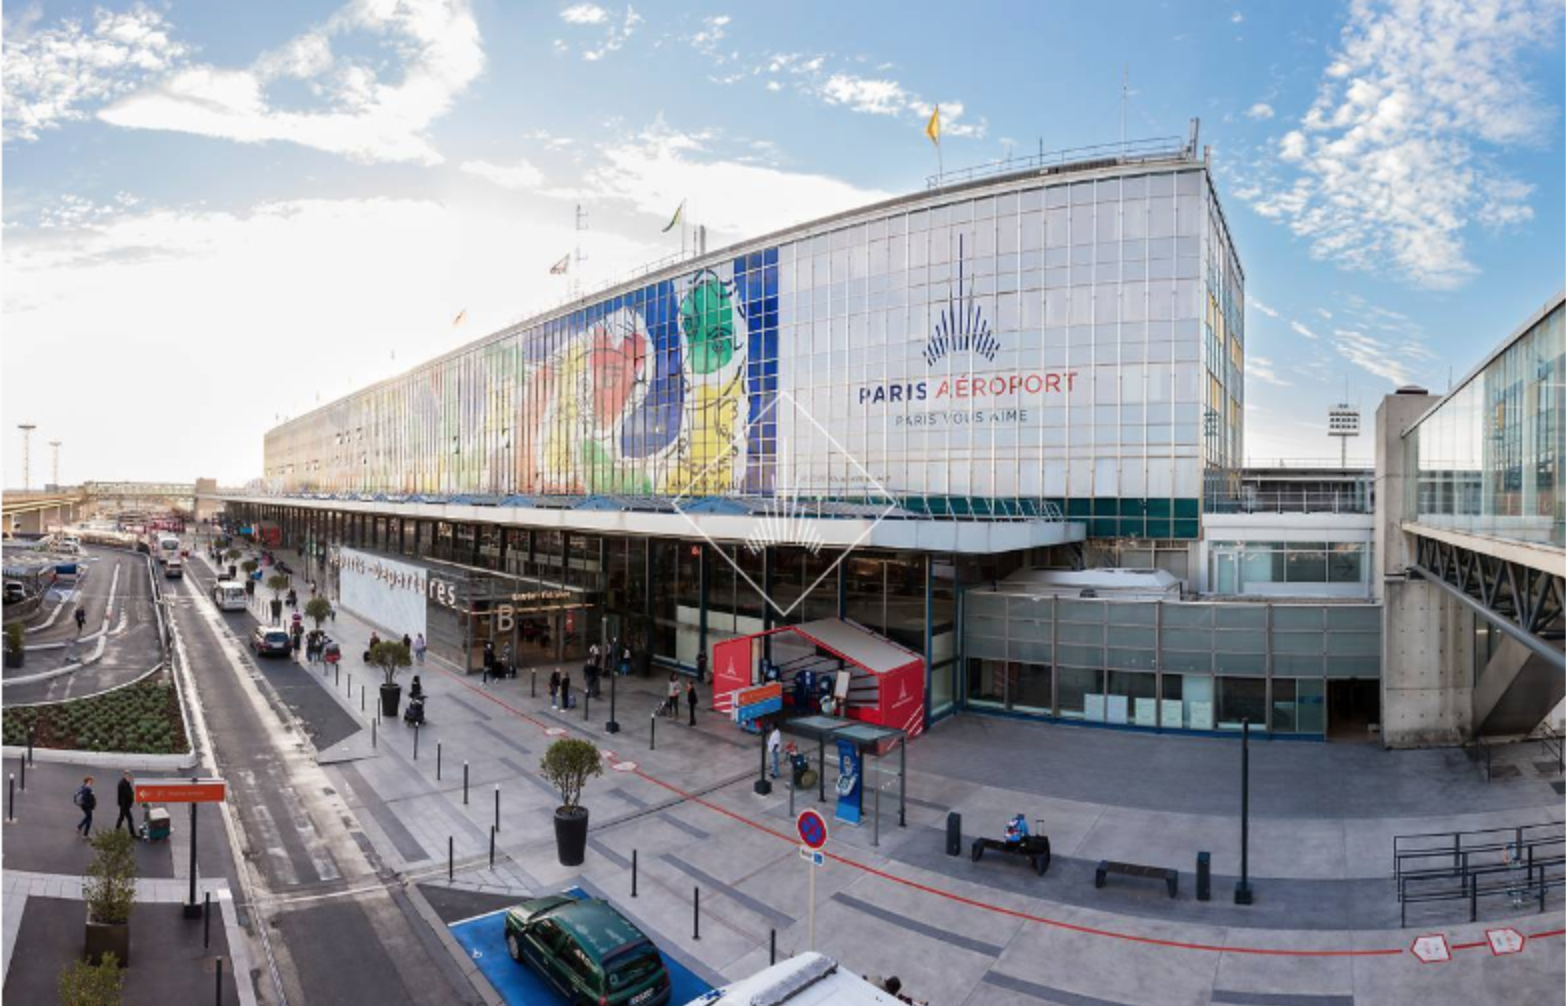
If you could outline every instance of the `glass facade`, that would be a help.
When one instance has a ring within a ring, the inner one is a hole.
[[[1276,735],[1323,736],[1326,731],[1325,698],[1330,680],[1380,677],[1381,607],[1369,604],[1332,604],[1130,601],[1027,596],[992,590],[969,590],[964,595],[965,698],[967,707],[1001,709],[1062,719],[1146,728],[1211,731],[1239,730],[1243,719]]]
[[[496,335],[282,425],[266,437],[265,469],[271,488],[282,493],[723,495],[792,492],[815,497],[856,498],[885,491],[911,507],[955,500],[1053,504],[1097,537],[1196,539],[1203,495],[1232,492],[1243,451],[1244,281],[1205,164],[1174,155],[1166,160],[999,178],[992,183],[911,197],[786,232],[757,247],[710,256]]]
[[[1209,581],[1211,593],[1230,596],[1261,595],[1370,597],[1371,557],[1373,545],[1367,542],[1283,541],[1210,541],[1209,546]]]
[[[1557,297],[1546,311],[1427,414],[1404,437],[1408,469],[1417,473],[1416,496],[1408,510],[1422,523],[1514,539],[1566,546],[1566,497],[1561,493],[1559,468],[1566,451],[1566,417],[1563,412],[1566,376],[1566,305]]]

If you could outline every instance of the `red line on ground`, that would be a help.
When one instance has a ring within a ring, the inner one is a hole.
[[[902,886],[980,910],[1067,931],[1163,948],[1277,957],[1396,957],[1409,952],[1402,948],[1318,950],[1303,950],[1215,945],[1162,939],[1071,923],[992,904],[896,875],[828,851],[827,857],[844,865]],[[781,841],[797,845],[797,835],[782,832],[697,796],[638,768],[634,774],[685,799]],[[549,729],[543,722],[443,667],[437,669],[463,686],[542,729]],[[1542,935],[1558,935],[1566,930],[1562,930]]]
[[[1557,937],[1566,936],[1566,929],[1554,929],[1532,934],[1527,934],[1527,939],[1533,940]]]
[[[1450,949],[1454,950],[1464,950],[1488,947],[1488,940],[1482,940],[1473,942],[1457,944],[1452,944]]]

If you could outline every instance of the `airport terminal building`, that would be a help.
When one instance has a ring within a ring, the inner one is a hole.
[[[399,633],[416,620],[437,651],[472,668],[484,642],[511,643],[523,659],[576,660],[591,640],[627,640],[643,661],[689,672],[723,640],[824,618],[847,619],[924,657],[927,720],[967,706],[1151,729],[1224,730],[1245,717],[1282,735],[1324,735],[1325,628],[1340,627],[1360,658],[1354,673],[1375,679],[1380,627],[1369,594],[1369,502],[1349,508],[1363,529],[1294,528],[1263,544],[1280,583],[1268,593],[1191,601],[1223,580],[1204,525],[1241,494],[1245,360],[1244,277],[1205,157],[1192,141],[1111,149],[1092,159],[1042,158],[823,219],[673,265],[511,327],[276,427],[265,436],[265,488],[226,500],[232,517],[276,527],[360,613]],[[1281,585],[1289,568],[1311,582],[1293,598]],[[1111,576],[1103,567],[1138,567],[1138,576]]]

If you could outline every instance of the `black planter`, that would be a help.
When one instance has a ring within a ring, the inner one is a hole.
[[[571,812],[561,808],[556,810],[554,820],[558,857],[562,866],[581,866],[584,861],[589,819],[589,813],[586,807],[580,807]]]
[[[380,685],[380,698],[383,718],[395,719],[399,715],[400,699],[402,689],[401,685],[396,683],[386,684]]]
[[[130,962],[129,948],[130,940],[128,923],[98,923],[89,918],[86,923],[86,935],[85,950],[88,961],[94,964],[100,963],[104,954],[109,953],[115,954],[119,967],[127,967]]]
[[[25,658],[25,650],[21,651],[13,651],[8,649],[4,651],[4,661],[3,666],[6,668],[19,668],[23,666]]]

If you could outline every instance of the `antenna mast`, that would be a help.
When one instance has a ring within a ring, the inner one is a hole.
[[[17,426],[22,431],[23,439],[22,466],[23,470],[23,491],[30,491],[30,440],[32,431],[36,429],[36,424],[23,423]]]
[[[57,491],[60,485],[59,466],[59,457],[62,441],[55,440],[49,442],[52,452],[52,483]]]
[[[575,299],[580,295],[581,287],[581,266],[586,257],[582,250],[582,235],[588,230],[588,212],[580,203],[575,206],[575,222],[576,242],[573,254],[573,267],[571,271],[571,299]]]

